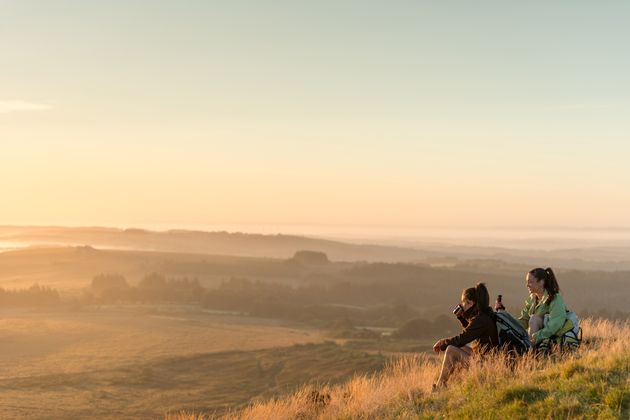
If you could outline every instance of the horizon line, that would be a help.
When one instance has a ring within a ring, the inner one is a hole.
[[[155,223],[119,224],[68,224],[46,223],[40,224],[36,223],[14,224],[0,224],[0,228],[59,228],[88,229],[92,228],[125,230],[132,229],[139,229],[157,232],[165,232],[174,230],[210,232],[215,231],[225,231],[225,227],[247,226],[256,227],[294,227],[331,228],[353,228],[401,230],[407,229],[412,230],[432,230],[436,231],[459,230],[465,231],[492,230],[500,231],[505,230],[545,230],[560,231],[564,230],[575,231],[630,231],[630,226],[546,226],[542,225],[526,226],[429,226],[407,225],[369,225],[347,224],[325,224],[307,223],[303,224],[293,223],[286,224],[274,223],[216,223],[212,224],[190,223],[178,223],[159,222]],[[161,225],[169,225],[174,226],[169,228],[157,228]],[[214,226],[217,230],[212,230]],[[153,227],[145,227],[150,225]]]

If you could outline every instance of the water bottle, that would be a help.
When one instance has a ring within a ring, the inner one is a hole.
[[[498,295],[498,297],[495,304],[495,311],[505,311],[506,308],[505,307],[502,302],[502,295]]]

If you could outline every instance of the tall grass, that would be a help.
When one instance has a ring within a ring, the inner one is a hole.
[[[382,373],[369,376],[358,376],[341,385],[316,387],[307,385],[291,396],[264,402],[257,402],[244,409],[229,413],[223,417],[230,420],[267,419],[341,419],[462,417],[467,418],[526,418],[530,417],[555,418],[628,418],[630,402],[630,322],[586,319],[583,323],[584,343],[578,352],[544,358],[526,355],[512,362],[502,355],[472,361],[468,367],[458,371],[452,376],[447,389],[432,394],[431,387],[437,378],[440,366],[436,360],[422,354],[403,357],[392,361]],[[198,420],[204,417],[179,414],[166,417],[170,420]]]

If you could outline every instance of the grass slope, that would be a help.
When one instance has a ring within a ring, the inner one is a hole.
[[[34,376],[0,379],[0,419],[22,418],[125,419],[158,418],[166,412],[185,408],[221,414],[231,407],[239,407],[251,402],[293,392],[306,382],[317,383],[325,379],[341,382],[356,372],[368,373],[382,369],[384,357],[346,350],[331,342],[250,351],[237,351],[168,358],[98,370],[90,370],[68,373],[59,372]]]
[[[419,418],[596,418],[627,419],[630,413],[630,323],[588,320],[583,323],[585,342],[578,353],[557,358],[537,359],[533,357],[523,357],[512,370],[505,359],[500,357],[483,361],[474,361],[468,369],[461,370],[452,378],[449,388],[436,394],[429,391],[438,374],[439,363],[425,355],[402,358],[392,363],[384,373],[370,376],[359,376],[344,384],[316,389],[311,386],[306,386],[290,397],[256,404],[226,416],[233,419],[324,419],[377,418],[396,419]],[[197,420],[205,417],[198,414],[177,414],[166,417],[170,420]],[[313,398],[314,391],[321,395],[326,398]]]

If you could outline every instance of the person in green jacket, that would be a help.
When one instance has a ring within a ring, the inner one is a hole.
[[[527,273],[526,280],[526,285],[530,295],[525,302],[525,306],[518,318],[524,328],[528,330],[532,344],[536,346],[545,340],[562,334],[567,331],[571,330],[573,326],[571,321],[567,319],[567,308],[561,295],[560,290],[555,274],[551,268],[534,268]]]

